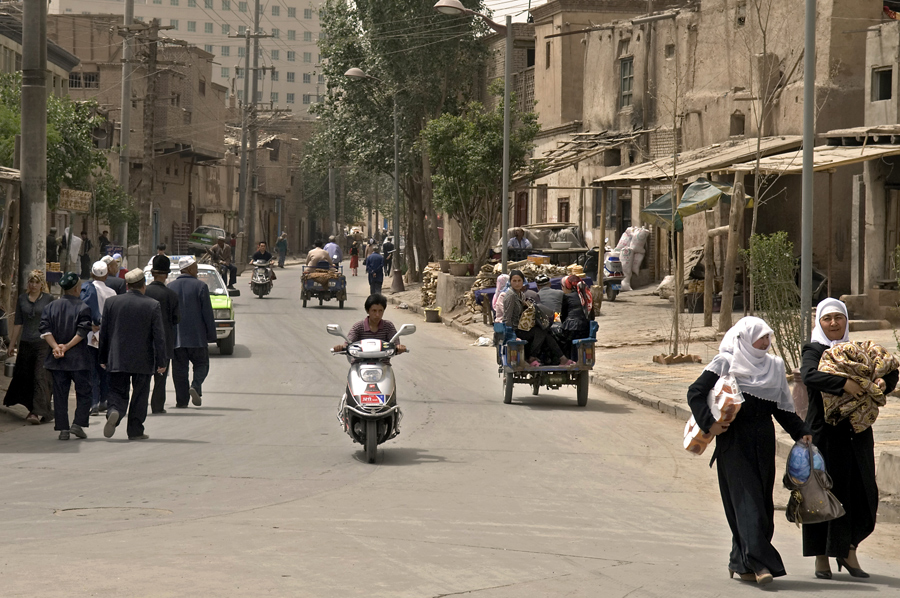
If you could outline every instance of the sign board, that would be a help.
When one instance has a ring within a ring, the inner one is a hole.
[[[110,244],[106,249],[106,255],[112,256],[116,254],[125,255],[124,247]]]
[[[60,189],[60,199],[58,209],[64,211],[84,213],[90,212],[92,197],[92,193],[90,192],[67,189]]]

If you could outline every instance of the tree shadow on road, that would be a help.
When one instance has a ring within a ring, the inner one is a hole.
[[[893,582],[892,587],[898,587],[895,579],[872,575],[871,579],[864,582],[854,582],[850,581],[844,582],[833,580],[824,582],[820,581],[785,578],[779,578],[772,584],[766,587],[766,590],[778,592],[782,591],[805,592],[816,594],[825,593],[826,589],[830,595],[839,596],[846,596],[853,593],[861,592],[876,592],[880,591],[873,581],[878,577],[889,579]]]
[[[445,457],[433,454],[426,450],[414,448],[408,448],[401,447],[397,448],[389,448],[383,450],[379,448],[376,463],[379,466],[399,466],[418,465],[432,463],[443,463],[447,461]],[[360,451],[355,454],[355,458],[361,462],[366,463],[366,459],[364,451]]]

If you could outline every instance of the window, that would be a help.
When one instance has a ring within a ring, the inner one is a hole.
[[[208,22],[204,24],[204,32],[207,34],[212,34],[213,32],[213,23]]]
[[[730,118],[730,136],[743,136],[745,133],[745,115],[739,111],[735,111]]]
[[[191,8],[195,8],[196,6],[196,0],[188,0],[187,2],[187,6]]]
[[[206,9],[213,9],[213,0],[204,0],[204,4]]]
[[[617,205],[618,207],[618,190],[614,189],[607,189],[607,199],[606,214],[607,218],[606,225],[607,229],[611,228],[615,229],[618,222]]]
[[[310,104],[311,102],[311,98],[310,94],[303,94],[302,97],[302,103],[306,105]]]
[[[243,79],[244,77],[244,69],[240,68],[241,67],[236,67],[235,70],[235,75],[237,79]]]
[[[548,190],[546,185],[538,185],[537,193],[538,209],[540,219],[540,223],[547,222],[548,213]]]
[[[245,35],[247,28],[246,26],[240,25],[242,26],[238,26],[238,35]]]
[[[892,67],[881,67],[879,68],[874,68],[872,72],[872,81],[871,102],[889,100],[892,98]]]
[[[226,79],[230,78],[230,71],[229,67],[221,67],[221,77]]]
[[[295,102],[295,94],[293,93],[287,93],[286,96],[286,103],[289,104],[294,104]]]
[[[173,6],[179,6],[179,0],[170,0],[170,5]]]
[[[264,78],[265,70],[263,69],[261,69],[256,71],[258,81],[259,80],[263,80]]]
[[[271,92],[270,95],[270,102],[274,104],[274,103],[278,103],[278,92]]]
[[[174,19],[170,19],[169,22],[170,27],[174,30],[178,30],[179,26],[179,21]]]
[[[744,26],[746,23],[746,1],[742,1],[737,4],[735,14],[735,27],[739,28]]]
[[[276,60],[280,60],[280,50],[275,49],[271,51],[271,58],[273,61]]]
[[[595,228],[602,228],[603,224],[601,218],[601,214],[603,190],[597,186],[593,192],[594,219],[593,226]],[[601,232],[601,238],[606,235],[602,232]]]
[[[144,22],[144,17],[142,16],[137,16],[133,18],[139,22]]]
[[[230,0],[221,0],[221,9],[226,11],[230,11]]]
[[[247,2],[242,1],[238,3],[238,8],[239,12],[246,13],[247,11]]]
[[[279,73],[276,69],[271,72],[271,79],[274,83],[275,82],[279,81]]]
[[[558,199],[558,203],[557,222],[569,222],[570,213],[569,208],[569,197],[562,197]]]
[[[287,33],[287,40],[292,41],[296,40],[296,31],[294,30],[288,30]]]
[[[303,55],[303,62],[307,63],[311,63],[312,61],[312,53],[308,52],[304,52]]]
[[[242,90],[238,90],[236,95],[239,102],[243,101],[243,94]]]
[[[278,39],[280,36],[280,30],[276,28],[273,28],[271,34],[273,38]]]
[[[288,10],[288,17],[291,18],[296,18],[296,8],[292,7],[290,7],[286,10]]]
[[[275,17],[280,16],[280,6],[277,5],[273,5],[271,9],[271,15]]]
[[[242,58],[245,57],[245,47],[241,46],[240,46],[236,49],[238,49],[238,53],[237,55]]]
[[[293,51],[287,51],[287,61],[292,61],[292,62],[296,60],[296,53]]]
[[[550,68],[551,58],[551,42],[547,41],[545,45],[545,68],[548,69]]]
[[[620,59],[620,109],[632,104],[632,94],[634,74],[633,69],[633,57],[629,57]]]
[[[226,36],[230,34],[230,25],[228,24],[222,24],[221,27],[221,34]]]
[[[310,84],[311,82],[311,74],[309,73],[303,73],[302,83],[306,84]]]
[[[311,42],[312,40],[312,33],[309,31],[304,31],[303,34],[303,41],[306,42]]]
[[[226,57],[230,56],[230,46],[222,46],[220,55],[224,57]]]
[[[262,102],[262,93],[264,92],[258,91],[257,90],[256,97],[256,102]]]
[[[675,44],[666,44],[665,47],[665,55],[666,59],[670,59],[674,58],[675,54]]]
[[[307,8],[305,9],[304,10],[304,19],[312,19],[312,13],[313,13],[312,9]]]
[[[213,46],[208,44],[206,45],[204,45],[204,50],[209,53],[214,53]]]
[[[190,32],[196,32],[196,21],[188,21],[187,24],[187,31]]]
[[[318,83],[320,84],[324,84],[324,75],[320,74],[318,76]]]
[[[162,0],[153,0],[153,4],[162,4]],[[85,13],[84,13],[82,14],[87,14]]]

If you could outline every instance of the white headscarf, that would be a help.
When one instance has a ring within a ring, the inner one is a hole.
[[[816,310],[816,318],[815,327],[811,336],[811,341],[819,343],[828,347],[832,347],[837,344],[849,341],[849,318],[846,306],[842,301],[832,298],[826,298],[819,303]],[[824,316],[833,313],[839,313],[844,315],[846,322],[844,333],[841,339],[834,341],[829,339],[821,325],[820,320]]]
[[[509,286],[509,276],[506,274],[500,274],[497,279],[496,288],[492,303],[492,307],[496,310],[496,306],[498,301],[502,300],[503,294],[508,290]]]
[[[730,373],[736,380],[741,391],[758,398],[775,402],[780,410],[795,412],[792,396],[787,382],[785,366],[782,359],[763,350],[752,347],[753,343],[766,336],[772,337],[773,331],[762,319],[754,317],[743,317],[726,334],[720,345],[720,351],[705,369],[722,376]]]

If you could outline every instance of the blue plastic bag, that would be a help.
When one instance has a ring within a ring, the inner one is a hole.
[[[788,459],[787,465],[788,473],[793,481],[798,484],[803,484],[808,480],[811,473],[809,456],[811,451],[813,458],[813,469],[825,471],[824,460],[818,448],[813,445],[808,446],[798,441],[794,445],[791,450]]]

